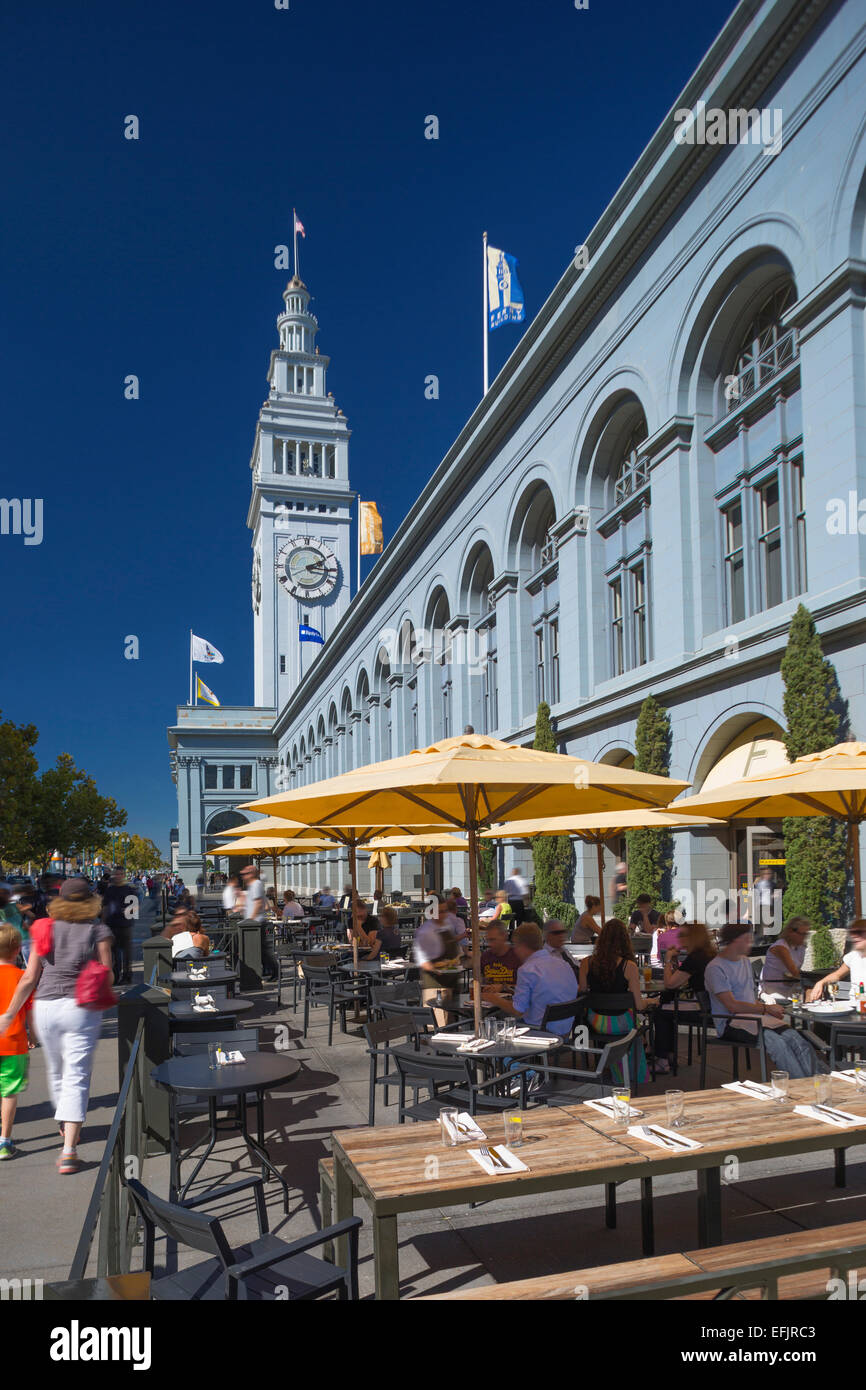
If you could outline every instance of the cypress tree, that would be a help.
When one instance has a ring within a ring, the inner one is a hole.
[[[627,864],[628,874],[626,912],[630,914],[639,895],[645,893],[652,895],[660,912],[670,908],[670,876],[673,860],[673,839],[669,831],[641,829],[627,833]],[[669,776],[671,729],[669,713],[652,694],[643,701],[637,722],[635,770],[660,776]]]
[[[572,869],[572,848],[569,836],[536,836],[532,841],[535,882],[534,906],[540,918],[556,917],[569,926],[576,921],[577,914],[574,905],[566,900]],[[537,709],[535,738],[532,746],[539,751],[556,752],[557,746],[550,716],[550,706],[545,702],[540,702]]]
[[[829,968],[838,964],[838,955],[829,928],[841,924],[846,876],[845,856],[846,838],[845,827],[830,817],[785,817],[782,822],[786,859],[786,887],[783,899],[783,916],[803,915],[814,927],[813,962],[816,969]],[[811,613],[800,603],[791,622],[786,650],[780,666],[784,686],[783,707],[787,728],[784,738],[788,761],[832,747],[841,737],[840,694],[835,668],[825,657]]]

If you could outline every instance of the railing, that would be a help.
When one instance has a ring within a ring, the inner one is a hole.
[[[799,344],[796,329],[791,328],[779,336],[768,348],[733,377],[727,379],[726,398],[728,412],[732,411],[743,401],[749,398],[796,360],[799,354]]]
[[[136,1234],[136,1224],[125,1182],[128,1176],[140,1176],[144,1156],[143,1111],[143,1041],[144,1019],[139,1022],[130,1053],[100,1166],[69,1274],[71,1280],[82,1280],[86,1275],[93,1239],[98,1224],[97,1277],[129,1273]]]

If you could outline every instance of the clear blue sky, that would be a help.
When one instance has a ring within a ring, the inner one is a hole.
[[[0,105],[3,129],[2,323],[2,496],[45,499],[43,544],[0,535],[0,589],[5,601],[0,706],[4,717],[37,723],[41,764],[66,750],[129,812],[129,828],[166,846],[177,813],[164,730],[188,692],[188,628],[216,643],[227,659],[208,676],[223,703],[247,704],[253,697],[248,461],[286,274],[273,268],[273,247],[289,239],[293,204],[307,227],[300,266],[320,322],[320,349],[332,357],[329,384],[351,427],[350,468],[353,485],[380,505],[388,539],[479,399],[481,367],[480,236],[516,255],[531,319],[734,7],[729,0],[593,1],[580,13],[570,0],[439,0],[429,7],[396,0],[293,0],[287,13],[266,0],[122,3],[9,0],[0,29]],[[490,337],[493,376],[514,347],[523,326],[506,326]],[[123,139],[123,119],[132,112],[141,119],[140,141]],[[429,372],[440,376],[440,400],[425,401],[422,383]],[[122,398],[128,372],[141,377],[141,400]],[[424,140],[424,117],[440,119],[439,142]],[[140,638],[140,660],[123,659],[127,634]]]

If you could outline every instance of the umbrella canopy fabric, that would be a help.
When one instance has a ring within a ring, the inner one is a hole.
[[[856,915],[862,912],[859,855],[859,824],[866,816],[866,743],[846,742],[817,753],[805,755],[766,775],[747,778],[678,800],[670,809],[692,814],[706,813],[732,819],[768,819],[824,815],[849,824],[849,854],[853,860]]]
[[[565,817],[545,817],[498,826],[482,833],[482,838],[500,839],[507,838],[533,838],[537,836],[574,836],[586,842],[596,844],[602,921],[605,914],[605,904],[603,874],[603,841],[614,834],[645,828],[664,830],[685,829],[724,825],[724,821],[705,816],[678,814],[670,809],[666,810],[651,809],[647,810],[629,809]]]
[[[343,775],[245,804],[242,808],[299,818],[315,826],[376,826],[381,827],[415,821],[421,830],[429,823],[465,829],[468,836],[476,1031],[480,1031],[481,1002],[480,937],[477,913],[477,838],[479,830],[520,815],[567,815],[585,812],[665,805],[688,784],[615,766],[517,746],[488,736],[462,734],[396,758],[363,767]]]
[[[311,854],[321,850],[333,850],[334,842],[326,839],[316,840],[290,840],[273,834],[268,836],[250,836],[214,846],[209,852],[213,856],[246,856],[251,857],[265,854],[290,855]]]
[[[372,870],[385,870],[391,867],[391,863],[390,858],[388,853],[380,848],[370,853],[368,861],[368,868]],[[366,850],[369,846],[362,847]]]
[[[455,834],[443,833],[441,834],[428,834],[380,837],[371,840],[364,845],[364,849],[383,851],[389,854],[400,853],[416,853],[422,855],[439,852],[468,852],[468,839]]]
[[[215,837],[209,838],[240,837],[252,835],[257,836],[274,832],[280,835],[285,835],[310,828],[305,824],[300,822],[288,820],[281,817],[262,817],[255,821],[221,832]]]

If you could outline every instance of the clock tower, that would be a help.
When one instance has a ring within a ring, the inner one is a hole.
[[[350,601],[350,533],[353,497],[348,478],[348,425],[325,386],[328,360],[315,345],[319,322],[309,311],[310,293],[296,273],[283,293],[285,307],[277,321],[279,345],[271,354],[268,376],[269,392],[259,415],[251,461],[252,493],[248,522],[252,535],[252,592],[255,658],[255,705],[281,709],[311,666],[320,648],[315,633],[327,642]]]

